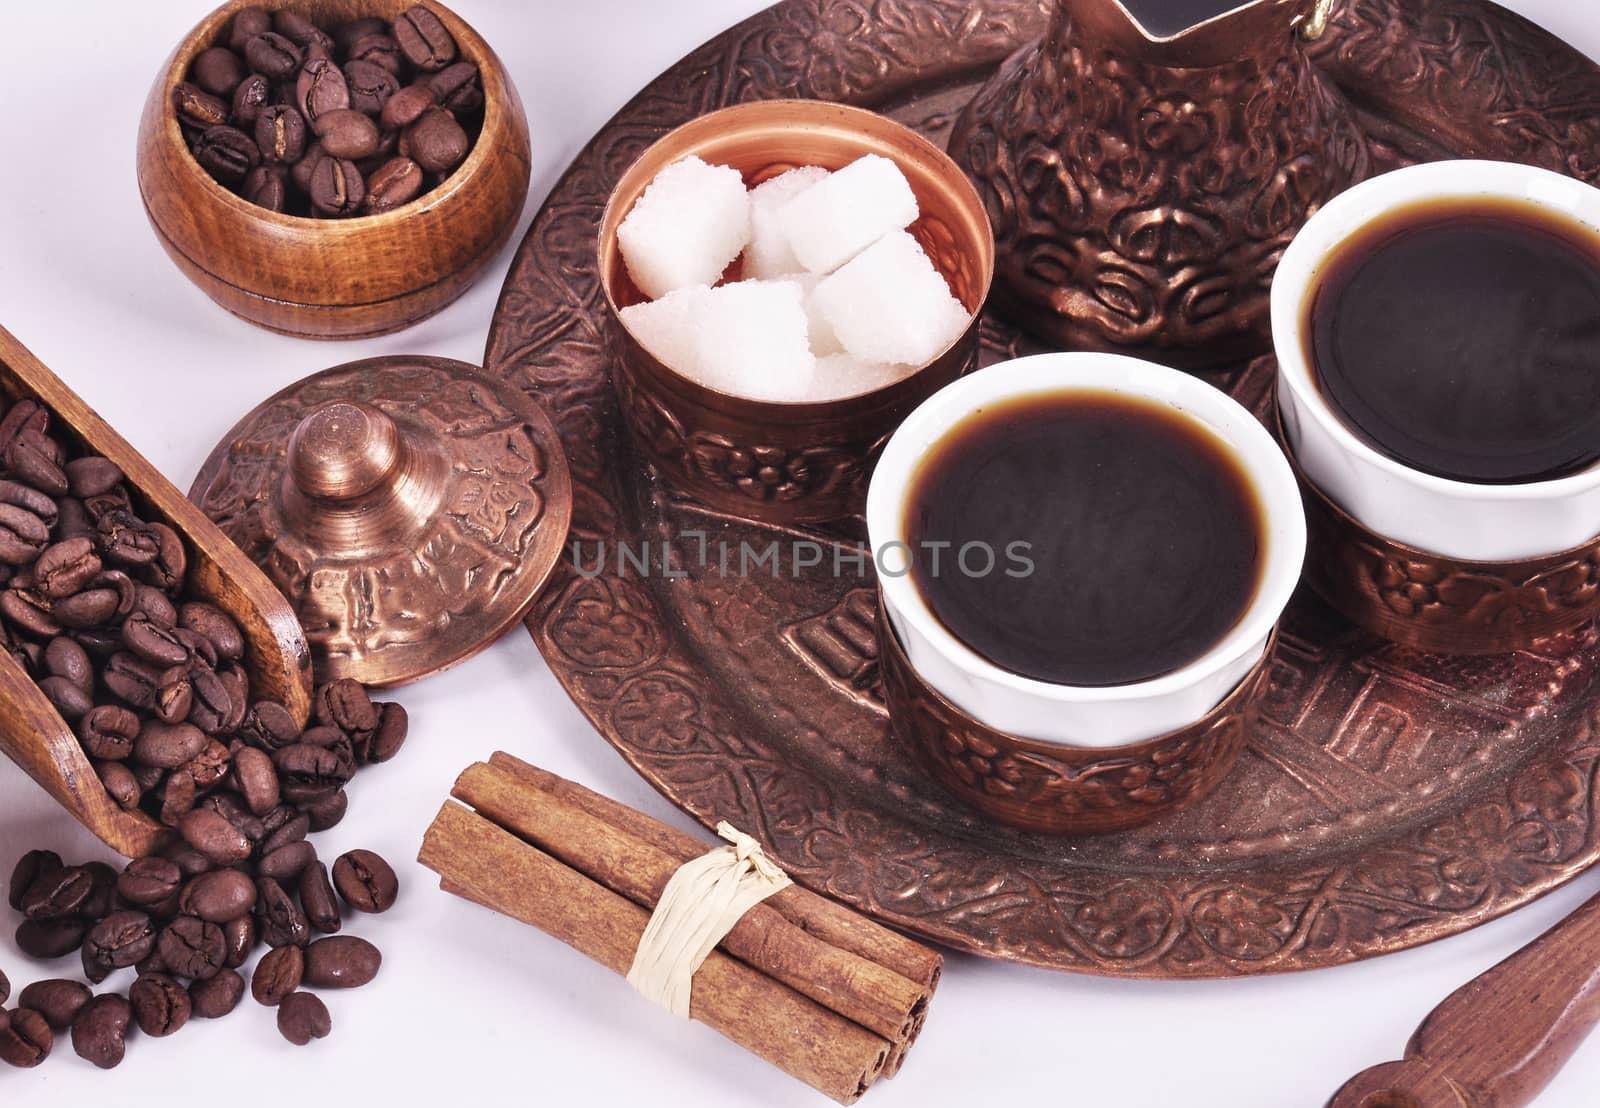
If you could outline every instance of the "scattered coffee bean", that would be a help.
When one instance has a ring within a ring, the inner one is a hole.
[[[0,1008],[10,999],[11,985],[9,980],[2,970],[0,973]]]
[[[75,1052],[82,1058],[103,1069],[114,1069],[124,1058],[127,1032],[132,1021],[132,1008],[127,999],[115,994],[103,994],[93,998],[79,1011],[71,1026],[71,1039]]]
[[[207,1019],[221,1018],[229,1014],[237,1007],[245,992],[244,978],[234,969],[226,967],[211,978],[194,982],[189,989],[194,1016]]]
[[[132,966],[141,961],[155,949],[156,937],[150,917],[142,911],[124,910],[108,915],[89,929],[82,941],[82,960],[85,975],[91,983],[98,983],[106,978],[113,970]]]
[[[63,1030],[70,1027],[78,1013],[94,995],[88,987],[77,981],[57,978],[38,981],[24,988],[17,997],[19,1007],[37,1011],[54,1030]]]
[[[305,867],[301,877],[299,888],[301,903],[310,927],[323,934],[335,934],[341,929],[342,921],[335,892],[326,865],[317,860]]]
[[[299,989],[305,970],[305,952],[299,946],[284,946],[272,950],[262,957],[255,970],[251,982],[251,991],[255,1000],[262,1005],[271,1007],[279,1005],[285,998]]]
[[[381,953],[372,943],[358,937],[340,935],[317,940],[306,948],[304,962],[304,981],[309,986],[317,988],[355,988],[363,986],[375,978],[381,965]]]
[[[388,910],[395,902],[398,890],[398,881],[393,869],[379,855],[367,850],[354,850],[341,855],[336,861],[332,871],[333,883],[345,902],[359,912],[380,913]]]
[[[314,994],[303,992],[292,992],[278,1004],[277,1025],[284,1038],[294,1045],[305,1046],[313,1040],[326,1037],[331,1031],[332,1021],[325,1004]]]
[[[0,1011],[0,1061],[17,1068],[32,1068],[41,1064],[49,1055],[53,1047],[54,1037],[49,1023],[41,1013],[26,1007],[20,1007],[10,1012]]]
[[[142,974],[130,988],[128,999],[136,1022],[141,1032],[152,1037],[165,1037],[178,1031],[186,1024],[192,1013],[192,1001],[187,991],[172,977],[161,973]]]
[[[58,919],[45,921],[25,921],[19,925],[15,934],[16,944],[23,953],[36,960],[46,961],[65,956],[79,949],[88,930],[88,925],[76,919]]]

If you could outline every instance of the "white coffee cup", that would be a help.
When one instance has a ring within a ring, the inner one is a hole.
[[[1380,452],[1352,431],[1331,407],[1314,379],[1305,334],[1306,312],[1324,266],[1354,234],[1395,210],[1429,202],[1481,198],[1530,204],[1563,217],[1600,238],[1600,189],[1546,170],[1516,164],[1482,161],[1446,161],[1415,166],[1375,177],[1343,193],[1321,208],[1295,237],[1278,268],[1271,292],[1271,323],[1278,364],[1278,403],[1286,437],[1303,472],[1320,490],[1371,531],[1417,549],[1451,558],[1474,561],[1518,561],[1561,552],[1585,543],[1600,533],[1600,465],[1554,480],[1508,485],[1474,484],[1420,472]]]
[[[1155,738],[1197,722],[1219,704],[1256,666],[1299,579],[1307,542],[1303,510],[1294,474],[1273,438],[1249,412],[1225,394],[1189,375],[1124,356],[1090,353],[1063,353],[1027,357],[989,367],[950,384],[919,406],[891,437],[876,468],[868,493],[867,524],[885,607],[910,662],[922,679],[962,710],[988,726],[1019,737],[1082,747],[1110,748]],[[1263,507],[1266,545],[1261,581],[1243,617],[1215,646],[1183,668],[1147,681],[1112,687],[1073,687],[1023,677],[990,663],[951,633],[930,610],[907,571],[907,497],[924,458],[954,429],[980,409],[1003,401],[1077,391],[1111,392],[1152,401],[1182,415],[1217,440],[1240,463]]]

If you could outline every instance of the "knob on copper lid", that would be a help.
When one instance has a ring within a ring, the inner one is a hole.
[[[482,650],[526,614],[553,570],[565,543],[572,507],[572,486],[559,436],[544,410],[528,396],[466,364],[441,358],[392,356],[349,363],[308,377],[268,399],[238,423],[203,465],[189,496],[261,567],[295,605],[323,680],[349,676],[369,685],[401,684],[437,672]]]

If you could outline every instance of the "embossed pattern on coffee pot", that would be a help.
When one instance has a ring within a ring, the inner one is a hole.
[[[1116,0],[1060,0],[1046,35],[1013,55],[963,112],[948,147],[983,194],[997,238],[996,303],[1037,338],[1067,348],[1133,350],[1172,365],[1199,366],[1227,363],[1266,348],[1267,293],[1278,260],[1299,227],[1323,202],[1370,173],[1371,152],[1343,97],[1307,59],[1301,25],[1316,13],[1313,0],[1263,0],[1165,39],[1151,38]]]

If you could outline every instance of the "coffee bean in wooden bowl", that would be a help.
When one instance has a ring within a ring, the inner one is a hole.
[[[529,188],[530,144],[523,106],[499,58],[468,24],[434,0],[230,0],[189,33],[155,79],[140,124],[137,177],[147,213],[164,248],[187,276],[227,310],[265,328],[306,338],[358,338],[401,330],[439,311],[464,293],[510,237]]]

